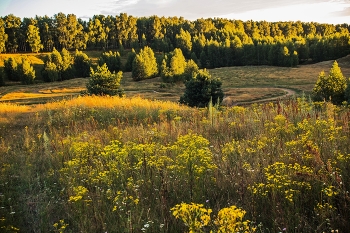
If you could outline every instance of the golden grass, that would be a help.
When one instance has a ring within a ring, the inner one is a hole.
[[[27,112],[32,109],[31,108],[30,106],[22,105],[13,104],[9,103],[0,103],[0,114],[9,113],[23,113]]]
[[[28,58],[32,65],[43,65],[44,63],[43,59],[45,55],[44,53],[21,53],[19,54],[0,54],[0,67],[3,67],[4,65],[4,61],[9,58],[11,57],[15,59],[17,60],[15,61],[20,61],[21,57],[25,56]]]
[[[125,98],[127,97],[119,97],[97,96],[80,96],[80,97],[62,101],[48,103],[39,105],[35,107],[35,110],[46,109],[56,110],[61,109],[75,107],[95,108],[114,109],[118,109],[131,110],[135,108],[140,108],[152,110],[152,109],[173,110],[177,110],[188,109],[188,107],[169,101],[153,101],[149,100],[139,97]]]

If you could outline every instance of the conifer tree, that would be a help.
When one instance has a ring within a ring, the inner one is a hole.
[[[332,68],[331,68],[328,76],[325,75],[324,71],[322,71],[319,75],[318,79],[313,89],[313,99],[317,101],[330,101],[335,104],[341,104],[345,99],[345,91],[347,87],[347,81],[345,77],[343,75],[339,66],[338,65],[337,61],[334,61]]]
[[[184,95],[180,97],[180,102],[188,105],[192,107],[196,106],[199,107],[203,107],[207,105],[211,100],[215,103],[217,100],[222,101],[224,95],[221,87],[222,83],[220,79],[211,77],[211,76],[207,70],[200,70],[195,76],[185,83],[186,88]]]
[[[118,73],[113,72],[112,74],[105,63],[102,66],[98,66],[96,70],[91,69],[90,78],[88,83],[87,84],[87,90],[89,94],[100,95],[108,95],[112,96],[117,95],[122,96],[123,94],[122,90],[120,88],[120,82],[123,76],[123,74],[120,70]]]

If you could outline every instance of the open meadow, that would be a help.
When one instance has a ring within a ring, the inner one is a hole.
[[[210,70],[211,74],[222,78],[224,93],[234,99],[232,105],[251,103],[245,106],[222,107],[209,105],[205,108],[192,108],[176,103],[185,88],[182,84],[162,85],[159,78],[134,82],[127,72],[121,82],[127,97],[78,96],[85,89],[86,77],[60,82],[46,83],[40,82],[33,85],[10,85],[0,88],[0,232],[123,232],[127,233],[146,232],[254,232],[347,232],[350,227],[350,146],[350,109],[346,106],[336,106],[330,103],[313,103],[307,98],[321,70],[328,71],[332,65],[330,61],[291,68],[269,67],[233,67]],[[350,77],[350,56],[338,60],[344,75]],[[271,100],[275,102],[260,103]]]
[[[308,96],[311,92],[321,71],[325,71],[327,73],[332,66],[333,61],[326,61],[318,63],[305,65],[300,65],[296,68],[267,66],[242,66],[218,68],[209,70],[212,76],[220,78],[223,83],[222,87],[226,97],[229,97],[231,105],[235,105],[246,104],[263,101],[267,102],[281,98],[289,97],[295,94],[300,95],[303,93]],[[66,99],[79,95],[86,90],[87,78],[81,78],[67,80],[62,82],[44,83],[40,79],[44,62],[43,61],[45,54],[32,54],[27,54],[35,69],[37,76],[37,84],[33,85],[19,85],[15,83],[11,83],[4,87],[0,87],[0,101],[22,104],[34,104],[57,100]],[[179,101],[181,95],[183,95],[185,87],[182,83],[172,84],[164,84],[160,77],[136,82],[131,78],[131,72],[126,72],[123,76],[121,83],[121,88],[124,89],[126,97],[131,97],[138,96],[152,100]],[[350,56],[348,56],[337,60],[345,77],[350,77]],[[88,56],[92,59],[94,65],[96,66],[98,58],[102,52],[94,51],[87,51]],[[3,66],[3,61],[10,56],[19,58],[22,54],[0,54],[0,67]],[[125,62],[125,55],[121,62]]]

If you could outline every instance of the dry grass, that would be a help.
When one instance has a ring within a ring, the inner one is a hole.
[[[327,74],[334,61],[325,61],[320,63],[300,66],[296,68],[282,67],[259,66],[227,67],[210,70],[210,72],[213,76],[221,78],[223,82],[223,89],[226,97],[230,97],[237,102],[249,102],[260,101],[265,99],[278,98],[283,96],[287,93],[282,88],[290,89],[299,94],[303,93],[310,94],[320,72],[324,70]],[[86,90],[86,85],[87,79],[80,78],[61,82],[36,84],[32,86],[14,85],[4,87],[0,87],[0,101],[4,101],[21,104],[34,104],[46,102],[79,95],[82,91]],[[185,88],[184,84],[163,85],[160,77],[152,79],[134,82],[130,73],[124,73],[124,77],[122,81],[121,86],[127,97],[133,97],[137,96],[152,100],[161,100],[177,102],[184,92]],[[348,56],[337,60],[341,68],[343,73],[346,77],[350,77],[350,56]],[[27,54],[35,66],[38,71],[44,62],[42,60],[45,54]],[[97,60],[103,51],[85,51],[90,58],[92,58],[94,65],[97,65]],[[18,59],[22,54],[0,54],[0,66],[3,65],[3,60],[11,56]]]

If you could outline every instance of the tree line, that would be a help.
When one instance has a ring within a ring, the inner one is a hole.
[[[198,60],[203,68],[212,68],[239,65],[261,65],[294,66],[300,63],[312,61],[316,62],[339,58],[350,53],[350,26],[346,24],[323,24],[312,22],[277,22],[232,20],[221,18],[198,19],[192,22],[181,17],[134,17],[124,13],[114,16],[95,15],[86,22],[72,14],[57,13],[53,17],[43,16],[37,16],[33,18],[20,18],[11,14],[0,18],[0,52],[12,53],[29,51],[34,52],[51,52],[55,49],[77,50],[95,49],[108,50],[139,49],[149,46],[156,52],[168,53],[177,48],[181,49],[186,59]]]

